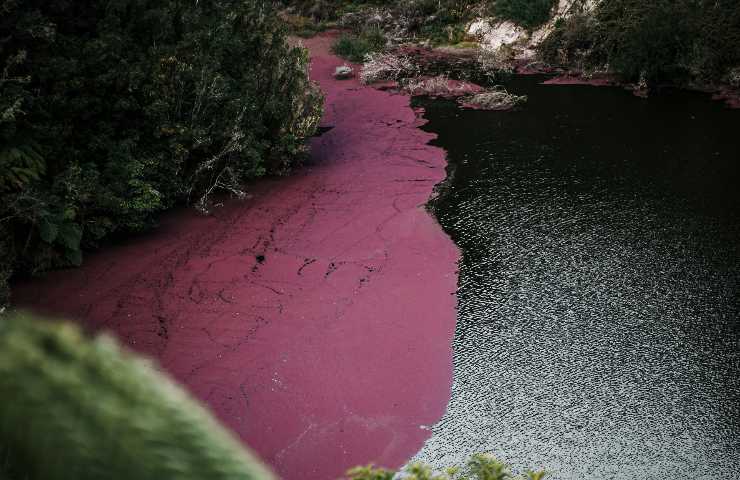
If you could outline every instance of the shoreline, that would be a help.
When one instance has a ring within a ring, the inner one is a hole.
[[[356,79],[334,80],[333,68],[346,62],[328,53],[333,36],[327,32],[304,42],[311,52],[311,77],[319,82],[326,95],[326,112],[321,126],[334,128],[311,140],[312,162],[288,177],[259,180],[252,188],[249,200],[231,200],[207,218],[187,209],[166,214],[156,232],[90,255],[80,269],[51,272],[44,278],[16,284],[13,291],[17,306],[75,320],[90,329],[112,331],[124,345],[153,358],[212,411],[285,479],[336,479],[349,467],[370,463],[391,468],[400,467],[419,450],[448,406],[452,381],[452,342],[456,319],[457,264],[460,252],[425,206],[446,175],[446,152],[428,144],[436,135],[418,129],[424,122],[410,106],[410,97],[361,86]]]
[[[711,95],[712,101],[722,102],[728,109],[740,109],[740,88],[725,84],[661,84],[650,86],[644,86],[620,80],[617,74],[604,72],[588,75],[581,71],[561,66],[553,67],[533,59],[513,59],[510,64],[513,75],[543,75],[548,77],[541,84],[558,86],[562,85],[571,86],[575,85],[601,87],[615,87],[630,91],[637,97],[646,98],[663,89],[674,89],[707,94]],[[475,61],[475,53],[480,47],[473,49],[456,49],[452,47],[423,47],[412,44],[399,46],[393,51],[410,57],[426,70],[458,74],[451,77],[465,77],[478,68]],[[449,95],[435,95],[441,98],[454,98],[469,93],[477,93],[486,89],[482,85],[468,80],[450,80],[450,82],[460,82],[473,90]],[[397,82],[379,82],[375,88],[389,89],[398,88]],[[429,73],[417,77],[422,80],[428,77]],[[436,96],[425,94],[417,95],[412,92],[413,96]],[[478,77],[483,74],[479,70]]]

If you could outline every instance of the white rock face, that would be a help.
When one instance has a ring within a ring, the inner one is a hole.
[[[481,19],[471,24],[468,30],[469,34],[480,38],[481,44],[486,48],[496,50],[506,45],[511,45],[527,39],[528,35],[527,31],[523,28],[509,21],[498,21],[485,19]]]
[[[525,29],[509,21],[501,21],[493,18],[476,20],[468,28],[468,34],[480,39],[481,48],[496,51],[504,47],[513,47],[516,59],[531,59],[535,54],[535,47],[552,32],[558,19],[567,17],[580,10],[580,6],[586,12],[593,10],[599,0],[560,0],[550,20],[536,30],[529,32]]]

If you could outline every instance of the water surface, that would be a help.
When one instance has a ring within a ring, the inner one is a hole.
[[[451,178],[434,206],[438,219],[463,250],[459,284],[459,312],[454,344],[455,377],[449,409],[417,458],[442,466],[460,462],[474,452],[489,451],[518,469],[543,466],[556,479],[593,479],[740,478],[740,456],[740,111],[731,111],[702,95],[676,91],[645,100],[615,88],[540,85],[537,77],[512,79],[509,90],[529,96],[529,103],[519,112],[459,111],[452,102],[425,101],[427,129],[440,135],[436,143],[449,151]]]

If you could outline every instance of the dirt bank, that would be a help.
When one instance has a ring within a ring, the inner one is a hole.
[[[157,232],[89,256],[81,269],[52,273],[42,280],[15,286],[15,300],[22,306],[77,319],[93,329],[109,329],[132,348],[152,356],[213,410],[286,479],[334,479],[350,466],[371,462],[397,468],[416,452],[429,433],[423,427],[439,420],[448,402],[452,377],[451,341],[455,324],[457,248],[422,206],[445,175],[444,151],[426,144],[434,136],[421,130],[407,97],[360,86],[356,80],[334,81],[334,68],[344,62],[327,53],[331,39],[325,35],[306,42],[312,52],[312,77],[320,83],[328,98],[324,125],[335,127],[313,141],[312,164],[288,178],[261,181],[251,189],[251,200],[229,201],[209,218],[185,210],[167,215]]]

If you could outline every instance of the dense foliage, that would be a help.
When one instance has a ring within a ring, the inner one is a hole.
[[[512,21],[527,28],[535,28],[549,19],[556,0],[391,0],[361,0],[351,1],[329,0],[283,0],[284,4],[290,7],[292,11],[310,18],[325,25],[327,21],[335,21],[345,14],[366,10],[375,10],[380,9],[387,13],[396,25],[401,25],[407,35],[430,41],[435,44],[454,44],[465,40],[465,23],[484,14]],[[300,32],[309,31],[305,25],[292,19],[292,23],[298,23],[296,30]],[[352,25],[358,31],[368,24]]]
[[[26,313],[0,319],[0,422],[0,478],[31,480],[75,479],[144,480],[178,479],[183,480],[270,479],[275,478],[230,432],[226,431],[210,413],[148,361],[120,349],[112,338],[102,336],[92,339],[85,337],[78,328],[70,324],[41,321]]]
[[[353,62],[359,63],[363,61],[368,54],[382,50],[386,43],[385,37],[379,29],[375,28],[368,28],[356,33],[346,33],[336,40],[331,49],[334,54]]]
[[[608,65],[610,69],[630,80],[637,80],[641,77],[647,81],[691,81],[710,82],[720,80],[734,67],[740,66],[740,3],[735,0],[656,0],[649,2],[638,0],[609,0],[601,2],[592,14],[575,15],[559,23],[557,30],[541,45],[540,49],[545,59],[552,63],[580,63],[592,68]]]
[[[732,0],[602,0],[598,2],[575,0],[569,8],[567,16],[558,20],[555,28],[539,46],[540,55],[547,63],[567,66],[586,71],[605,70],[620,75],[627,81],[641,81],[647,84],[665,82],[682,84],[693,83],[703,85],[714,83],[740,85],[740,2]],[[372,18],[380,19],[371,27],[380,28],[388,35],[405,38],[429,41],[433,44],[456,44],[466,41],[465,26],[472,20],[489,15],[514,22],[531,30],[540,26],[553,16],[557,0],[408,0],[366,1],[314,0],[283,0],[303,12],[323,18],[337,18],[344,13],[364,10],[369,13],[350,26],[360,34]],[[350,40],[357,40],[362,35],[356,35]]]
[[[542,480],[546,475],[544,471],[527,471],[523,476],[514,476],[506,465],[496,460],[493,456],[486,454],[474,454],[464,468],[454,467],[447,468],[443,471],[435,471],[428,466],[421,463],[413,463],[400,472],[375,467],[371,465],[352,469],[348,473],[348,480],[392,480],[396,478],[402,478],[408,480],[533,480]]]
[[[322,107],[322,96],[308,81],[306,51],[287,46],[281,23],[266,0],[217,0],[206,2],[184,2],[177,0],[0,0],[0,89],[0,285],[13,269],[33,273],[49,267],[80,264],[82,248],[93,246],[112,234],[150,228],[158,213],[178,202],[192,203],[207,210],[209,194],[221,188],[237,192],[245,180],[268,173],[284,173],[304,150],[304,139],[314,132]]]
[[[535,28],[547,22],[551,18],[552,11],[558,0],[494,0],[490,5],[490,11],[499,18],[513,21],[515,23],[530,29]]]

